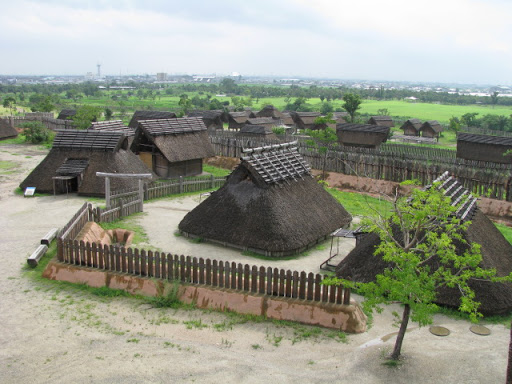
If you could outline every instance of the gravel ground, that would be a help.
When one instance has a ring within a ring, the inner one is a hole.
[[[0,383],[161,383],[166,382],[195,383],[320,383],[335,382],[364,384],[371,383],[504,383],[510,330],[501,325],[487,325],[492,331],[490,336],[479,336],[470,332],[468,322],[439,315],[435,316],[435,324],[447,327],[452,333],[446,337],[438,337],[412,323],[403,344],[403,363],[394,369],[381,364],[394,343],[393,311],[400,311],[399,306],[393,305],[376,315],[369,330],[365,334],[347,335],[346,343],[336,341],[333,332],[312,327],[284,326],[268,322],[243,322],[240,318],[219,313],[195,310],[157,309],[143,300],[123,297],[102,298],[75,287],[29,278],[24,271],[27,256],[35,249],[40,239],[51,227],[62,227],[84,202],[83,198],[68,196],[24,198],[13,193],[14,189],[43,158],[46,152],[31,146],[0,145],[0,161],[8,161],[17,165],[10,170],[0,169],[0,325]],[[304,257],[283,262],[255,260],[238,252],[207,244],[194,244],[173,234],[182,216],[197,204],[198,197],[156,200],[145,205],[146,213],[137,219],[146,229],[152,246],[169,252],[318,272],[318,265],[329,253],[329,242]],[[351,247],[350,240],[343,244],[343,253]]]

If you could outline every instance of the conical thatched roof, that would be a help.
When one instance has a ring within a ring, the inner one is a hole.
[[[9,122],[3,119],[0,119],[0,140],[16,137],[18,134],[15,128],[12,127],[9,123]]]
[[[468,243],[477,243],[481,245],[481,251],[483,260],[481,264],[482,268],[496,268],[498,276],[505,276],[512,272],[512,247],[495,226],[480,210],[477,209],[470,213],[472,222],[464,236]],[[384,262],[380,256],[375,256],[374,252],[380,241],[378,235],[372,233],[364,236],[360,242],[345,258],[338,266],[336,270],[337,276],[347,279],[360,282],[367,282],[374,281],[377,274],[382,273],[385,268],[390,268],[391,264]],[[508,313],[512,308],[512,285],[503,283],[493,283],[482,281],[471,281],[470,285],[476,294],[475,300],[481,303],[480,311],[486,315]],[[460,293],[457,288],[445,288],[438,289],[436,301],[439,304],[454,307],[460,307]],[[458,249],[462,254],[465,250],[467,245],[459,244]],[[435,258],[432,263],[433,268],[438,261]],[[459,214],[463,215],[467,209],[463,209]],[[466,206],[470,207],[469,199]]]
[[[276,108],[272,105],[266,105],[266,106],[256,113],[256,117],[271,117],[275,119],[281,119],[283,116],[281,112]]]
[[[272,256],[284,256],[299,252],[326,237],[336,229],[348,225],[351,221],[351,216],[342,206],[312,178],[309,167],[298,153],[294,145],[287,143],[278,145],[247,150],[240,164],[227,179],[225,184],[202,203],[186,215],[179,225],[180,231],[188,235]]]
[[[105,182],[104,178],[96,176],[96,172],[137,174],[135,173],[151,173],[138,157],[127,149],[127,139],[123,134],[116,132],[84,131],[66,130],[58,133],[54,141],[53,147],[45,158],[28,176],[20,185],[22,189],[35,186],[38,192],[47,193],[54,193],[54,182],[53,177],[62,176],[79,177],[78,194],[90,196],[104,196],[105,191],[104,186]],[[137,180],[112,178],[111,183],[112,189],[122,189],[137,186]]]

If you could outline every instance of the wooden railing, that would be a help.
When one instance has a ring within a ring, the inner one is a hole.
[[[239,263],[206,259],[187,256],[141,250],[137,248],[123,248],[112,246],[103,246],[95,244],[59,239],[59,245],[64,251],[58,256],[61,262],[109,271],[124,273],[137,276],[149,277],[192,284],[197,284],[257,294],[313,301],[348,305],[350,301],[350,289],[340,286],[329,286],[320,284],[325,276],[317,274],[244,264]]]

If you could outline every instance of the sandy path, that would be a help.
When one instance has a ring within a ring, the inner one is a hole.
[[[381,365],[383,356],[393,345],[393,336],[383,343],[382,337],[396,331],[392,324],[392,310],[399,310],[398,306],[392,306],[376,317],[373,326],[365,334],[348,336],[346,345],[328,337],[330,331],[322,331],[322,335],[293,343],[294,332],[301,332],[297,327],[283,327],[270,323],[229,324],[237,319],[222,314],[193,310],[156,309],[140,300],[128,298],[103,299],[74,288],[27,278],[22,271],[26,258],[35,248],[40,238],[51,227],[64,225],[84,200],[77,197],[39,197],[28,199],[12,194],[13,189],[44,156],[44,151],[34,151],[34,147],[0,145],[0,160],[14,161],[18,165],[15,173],[0,176],[0,383],[161,383],[165,382],[204,383],[321,383],[332,382],[355,383],[504,383],[509,336],[509,331],[501,325],[488,325],[492,332],[491,336],[481,337],[471,333],[467,322],[436,315],[435,323],[450,328],[451,336],[441,338],[431,335],[426,327],[419,329],[413,324],[405,339],[403,350],[405,362],[399,369],[390,369]],[[204,249],[210,257],[246,262],[239,252],[203,244],[194,244],[172,235],[180,216],[194,205],[193,199],[159,200],[146,205],[148,214],[139,219],[151,231],[150,240],[154,246],[164,250],[187,254]],[[312,256],[275,264],[280,267],[315,271],[319,262]],[[323,249],[317,259],[322,259],[328,250]]]

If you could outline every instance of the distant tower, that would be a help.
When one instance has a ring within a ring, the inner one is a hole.
[[[101,78],[101,64],[99,63],[97,63],[97,77],[100,78]]]

